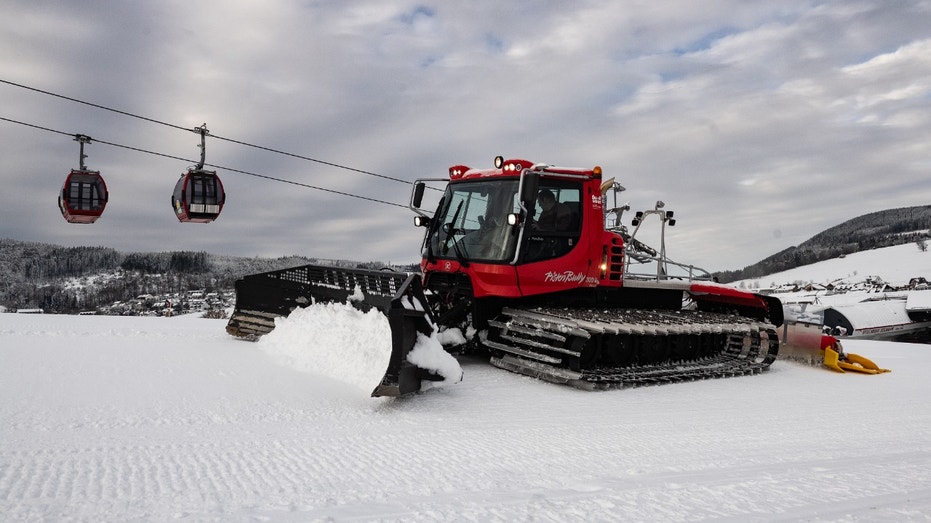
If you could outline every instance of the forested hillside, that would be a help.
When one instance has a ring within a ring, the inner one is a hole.
[[[163,296],[197,290],[207,293],[232,290],[236,279],[248,274],[312,263],[357,267],[380,268],[385,264],[376,261],[318,260],[304,257],[260,258],[220,256],[202,252],[169,252],[123,253],[104,247],[65,247],[0,238],[0,306],[9,309],[40,308],[48,312],[72,313],[93,310],[143,295]],[[723,283],[744,279],[755,278],[859,251],[913,242],[924,249],[931,234],[931,205],[888,210],[866,214],[825,230],[800,245],[788,248],[742,270],[718,272],[714,275]],[[403,270],[416,270],[416,267],[407,267]]]
[[[742,270],[719,272],[715,274],[721,282],[730,282],[745,279],[756,278],[852,253],[877,248],[915,242],[922,249],[926,248],[931,226],[931,205],[893,209],[871,213],[854,218],[824,231],[797,246],[790,247]]]
[[[71,313],[94,310],[144,295],[163,296],[197,290],[205,293],[231,291],[236,279],[248,274],[320,262],[306,257],[255,258],[220,256],[202,252],[170,252],[124,253],[105,247],[65,247],[0,238],[0,306],[13,310],[39,308],[48,312]],[[364,263],[327,260],[326,263],[350,266],[379,267],[381,262]]]

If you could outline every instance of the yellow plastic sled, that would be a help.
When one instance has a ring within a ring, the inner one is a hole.
[[[881,368],[868,358],[855,354],[844,353],[839,342],[835,340],[823,347],[823,364],[830,369],[843,373],[849,371],[871,374],[877,374],[891,372],[890,370]],[[829,341],[831,337],[825,336]]]

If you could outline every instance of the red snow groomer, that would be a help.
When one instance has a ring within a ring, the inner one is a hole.
[[[392,332],[392,356],[385,376],[372,395],[401,395],[419,390],[423,379],[437,379],[426,369],[420,369],[406,359],[419,333],[459,328],[458,345],[446,347],[451,353],[485,352],[493,366],[584,389],[605,389],[752,374],[765,371],[776,358],[780,345],[777,329],[784,321],[780,300],[714,283],[708,272],[667,259],[665,252],[665,227],[675,225],[674,214],[660,201],[650,210],[636,213],[630,230],[620,222],[629,205],[617,206],[617,194],[625,189],[612,179],[603,180],[601,168],[568,168],[497,157],[493,169],[473,169],[460,165],[450,167],[447,178],[415,180],[409,207],[416,213],[415,224],[425,228],[420,275],[310,265],[248,276],[237,282],[237,303],[226,330],[233,335],[253,339],[273,329],[274,318],[313,301],[352,301],[358,308],[378,308],[388,316]],[[653,249],[637,237],[646,220],[660,233],[660,249]],[[432,212],[423,209],[427,184],[446,184]]]

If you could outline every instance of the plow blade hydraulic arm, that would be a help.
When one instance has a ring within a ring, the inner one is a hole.
[[[400,396],[419,391],[423,379],[439,381],[443,378],[428,370],[419,368],[408,361],[407,356],[416,344],[419,334],[429,336],[435,328],[430,314],[418,275],[411,275],[403,284],[391,301],[387,312],[392,338],[392,350],[387,371],[381,382],[372,392],[372,397],[387,396]]]

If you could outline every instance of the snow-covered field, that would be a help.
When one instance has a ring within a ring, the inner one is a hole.
[[[796,268],[755,279],[746,280],[737,284],[750,290],[766,288],[799,282],[803,284],[812,283],[825,284],[838,280],[849,282],[860,282],[871,276],[878,276],[884,281],[896,286],[907,285],[912,277],[923,277],[931,281],[931,251],[922,251],[912,243],[854,253],[846,256]]]
[[[585,392],[512,374],[472,359],[463,359],[464,381],[403,399],[370,399],[364,360],[348,344],[378,339],[379,322],[361,318],[327,319],[327,333],[358,332],[360,339],[326,343],[331,354],[347,354],[316,372],[305,354],[314,341],[296,324],[256,344],[237,340],[224,333],[225,322],[194,317],[144,318],[0,314],[0,519],[7,521],[664,521],[931,521],[931,457],[930,346],[873,342],[847,343],[846,350],[866,355],[894,372],[876,376],[838,374],[792,362],[778,362],[763,375],[607,392]]]

